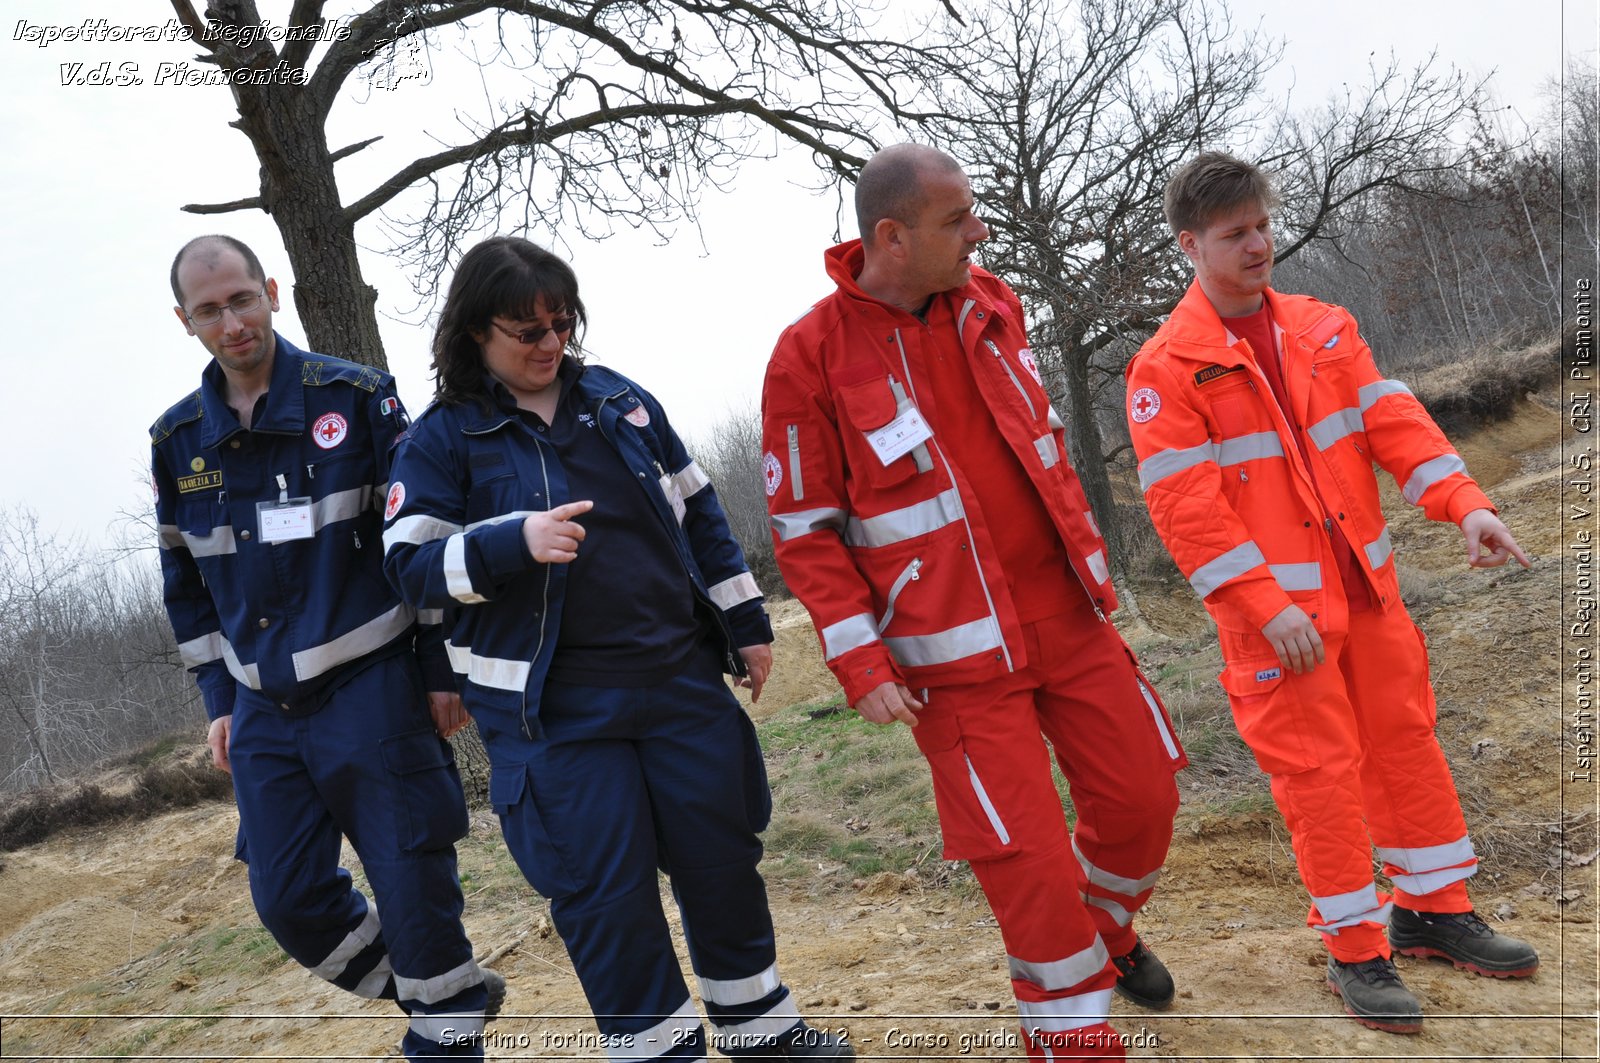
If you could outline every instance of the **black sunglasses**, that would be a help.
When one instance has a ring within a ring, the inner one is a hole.
[[[537,327],[515,332],[491,320],[492,325],[504,334],[522,344],[531,345],[539,343],[548,332],[563,334],[570,332],[578,319],[575,316],[553,318],[549,327]]]

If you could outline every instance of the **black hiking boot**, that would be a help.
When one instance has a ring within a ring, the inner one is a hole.
[[[1113,957],[1112,962],[1119,973],[1114,988],[1119,995],[1139,1006],[1155,1010],[1165,1009],[1171,1005],[1175,995],[1174,981],[1165,965],[1141,940],[1137,939],[1133,949],[1121,956]]]
[[[1445,958],[1456,966],[1484,976],[1500,978],[1528,977],[1539,967],[1538,952],[1525,941],[1495,932],[1474,912],[1444,914],[1416,912],[1396,906],[1391,914],[1389,935],[1392,949],[1408,956]]]
[[[1327,968],[1327,983],[1330,991],[1342,998],[1347,1012],[1364,1026],[1391,1033],[1414,1034],[1422,1030],[1423,1017],[1419,1002],[1405,986],[1390,959],[1382,957],[1351,963],[1342,962],[1330,956]]]

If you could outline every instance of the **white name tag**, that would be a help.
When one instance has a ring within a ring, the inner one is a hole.
[[[916,408],[911,407],[878,430],[867,434],[868,441],[881,462],[886,466],[910,452],[913,448],[932,437],[933,433]]]
[[[260,538],[263,542],[272,543],[314,538],[311,498],[303,497],[277,502],[257,502]]]

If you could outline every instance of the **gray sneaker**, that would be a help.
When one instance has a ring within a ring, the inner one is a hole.
[[[1327,983],[1330,991],[1342,998],[1346,1012],[1368,1028],[1399,1034],[1414,1034],[1421,1032],[1423,1017],[1419,1002],[1404,985],[1391,960],[1383,957],[1352,963],[1345,963],[1330,956],[1327,967]]]
[[[1393,949],[1407,956],[1445,958],[1460,968],[1485,976],[1501,978],[1528,977],[1539,967],[1538,953],[1530,944],[1517,938],[1497,933],[1473,912],[1446,914],[1416,912],[1396,906],[1391,913],[1389,937]]]

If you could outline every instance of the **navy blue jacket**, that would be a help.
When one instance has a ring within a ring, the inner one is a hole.
[[[343,678],[383,655],[411,651],[417,639],[416,612],[398,598],[382,572],[381,523],[390,445],[408,422],[389,375],[371,367],[299,350],[278,334],[265,406],[248,431],[225,401],[225,376],[214,361],[204,370],[200,388],[169,409],[151,428],[152,462],[165,601],[183,662],[195,675],[211,720],[232,713],[239,683],[295,716],[315,711]],[[256,504],[282,498],[311,498],[313,538],[275,543],[263,542]],[[429,690],[454,690],[436,616],[420,655]]]
[[[523,518],[573,500],[554,449],[512,411],[471,402],[450,405],[434,402],[397,443],[386,515],[385,570],[405,600],[421,609],[442,609],[449,618],[447,648],[470,712],[488,709],[517,714],[526,737],[538,737],[538,706],[560,624],[567,565],[534,562],[522,537]],[[603,366],[586,366],[572,386],[606,439],[617,450],[672,539],[697,599],[716,617],[727,669],[742,676],[745,667],[735,648],[773,641],[762,598],[707,477],[689,456],[658,402],[630,380]]]

